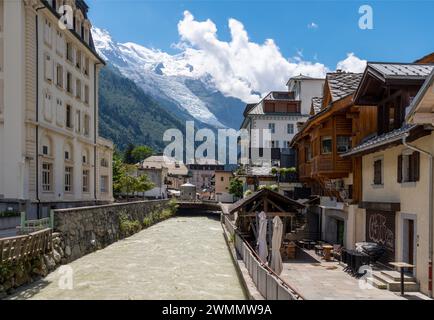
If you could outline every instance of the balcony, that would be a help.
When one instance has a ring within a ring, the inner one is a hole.
[[[343,159],[337,155],[338,159],[333,159],[333,157],[330,153],[330,155],[320,155],[316,157],[312,160],[312,176],[324,176],[330,178],[339,178],[346,177],[352,170],[352,159]]]

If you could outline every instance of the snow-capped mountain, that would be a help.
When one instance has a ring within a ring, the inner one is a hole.
[[[229,127],[238,128],[242,119],[242,112],[245,104],[241,100],[230,97],[226,97],[213,86],[211,76],[207,74],[200,74],[188,63],[184,53],[173,55],[157,50],[152,49],[133,43],[117,43],[107,31],[95,28],[92,31],[95,46],[99,54],[110,64],[117,68],[122,75],[133,81],[148,94],[157,100],[167,102],[163,104],[173,109],[169,110],[185,120],[192,119],[215,128]]]

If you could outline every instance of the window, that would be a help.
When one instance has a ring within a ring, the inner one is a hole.
[[[90,61],[88,57],[85,58],[84,73],[87,77],[89,74]]]
[[[71,128],[73,127],[72,122],[72,106],[70,105],[66,105],[66,126],[67,128]]]
[[[53,64],[50,55],[46,55],[45,58],[45,79],[49,81],[52,81],[53,79]]]
[[[85,192],[89,192],[89,170],[85,169],[87,170],[83,170],[82,183],[82,191]]]
[[[52,184],[51,186],[52,178],[52,164],[48,163],[43,163],[42,166],[42,187],[43,191],[48,192],[52,190]]]
[[[66,46],[67,52],[67,60],[71,62],[73,62],[73,50],[72,43],[68,42]]]
[[[89,102],[89,86],[87,85],[85,85],[84,90],[84,100],[87,105]]]
[[[382,169],[382,160],[380,159],[374,161],[374,185],[381,185],[383,184]]]
[[[271,143],[271,148],[279,148],[279,141],[277,140],[272,140]]]
[[[44,103],[44,119],[51,122],[52,118],[52,96],[50,92],[45,92]]]
[[[77,50],[76,53],[76,67],[79,69],[81,69],[82,57],[81,51],[79,50]]]
[[[69,72],[67,72],[66,81],[66,86],[67,92],[71,94],[73,93],[72,84],[72,74]]]
[[[77,110],[76,113],[76,121],[77,125],[76,129],[77,133],[80,133],[81,131],[81,114],[80,110]]]
[[[102,193],[104,193],[108,192],[108,176],[101,176],[100,179],[100,189]]]
[[[70,155],[69,151],[66,151],[64,152],[65,160],[70,160]]]
[[[332,153],[332,138],[329,136],[323,136],[325,137],[321,137],[321,154],[328,154]]]
[[[57,64],[56,69],[57,86],[61,88],[63,88],[63,67],[59,64]]]
[[[52,38],[51,30],[52,30],[51,22],[46,19],[45,21],[44,34],[44,40],[47,45],[51,46],[52,42],[51,38]]]
[[[337,153],[345,153],[349,151],[351,147],[351,137],[347,136],[337,136]]]
[[[312,149],[310,144],[305,146],[305,157],[306,161],[311,161],[312,159]]]
[[[224,177],[221,177],[221,182],[224,182]]]
[[[57,30],[56,46],[56,50],[59,55],[63,56],[64,52],[64,41],[62,32],[59,30]]]
[[[271,132],[273,135],[275,132],[275,123],[269,123],[268,126],[268,128]]]
[[[81,99],[82,94],[81,81],[82,80],[77,79],[76,82],[76,98]]]
[[[398,166],[397,179],[399,183],[408,182],[414,182],[419,181],[420,173],[420,152],[410,152],[408,151],[398,156]]]
[[[87,115],[84,115],[84,134],[87,136],[89,136],[90,132],[90,119],[89,115],[85,114]]]
[[[49,147],[45,145],[42,147],[43,153],[42,151],[43,155],[44,155],[48,156],[49,154]]]
[[[294,124],[291,123],[287,125],[287,133],[290,134],[294,134]]]
[[[101,166],[104,167],[108,167],[108,163],[107,159],[103,158],[102,158],[100,162]]]
[[[72,190],[73,167],[65,167],[65,173],[64,190],[66,192],[71,192]]]
[[[65,124],[64,113],[63,103],[61,99],[56,99],[57,104],[56,113],[56,121],[59,126],[63,126]]]

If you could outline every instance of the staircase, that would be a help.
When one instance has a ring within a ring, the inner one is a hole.
[[[373,277],[367,280],[375,287],[379,289],[386,289],[395,292],[399,292],[401,288],[401,277],[400,272],[391,270],[383,270],[381,271],[373,271],[372,276]],[[419,286],[414,277],[408,275],[404,275],[404,291],[409,292],[419,292]]]
[[[344,200],[342,196],[341,191],[337,189],[333,182],[328,178],[323,176],[319,176],[318,175],[317,180],[323,191],[325,196],[333,197],[337,199],[340,202],[344,202]]]

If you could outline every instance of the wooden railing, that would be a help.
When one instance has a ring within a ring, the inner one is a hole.
[[[0,264],[11,262],[19,262],[23,260],[30,259],[39,255],[40,254],[44,254],[52,250],[52,229],[46,229],[25,235],[0,239]]]

